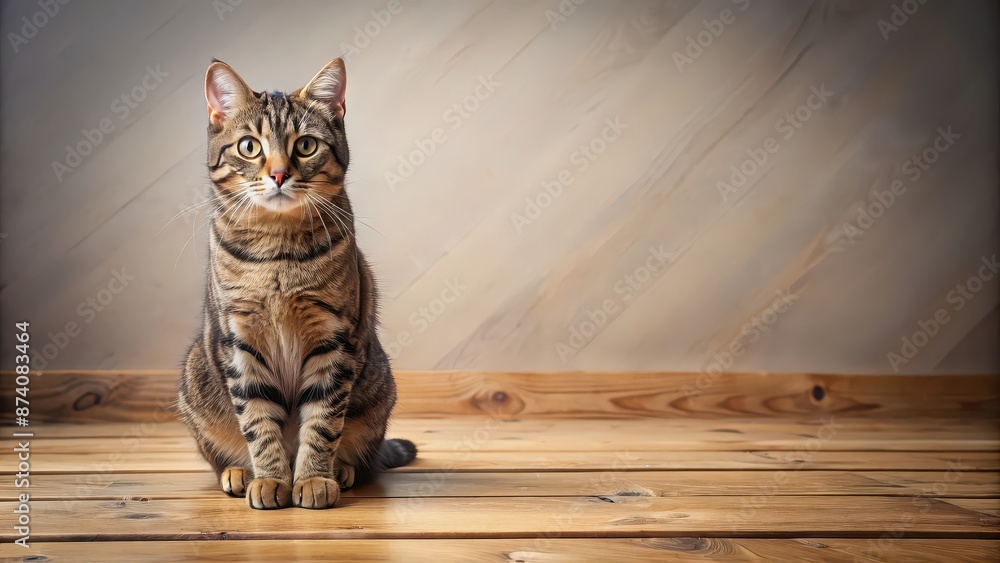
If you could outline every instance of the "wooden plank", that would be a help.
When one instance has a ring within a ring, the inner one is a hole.
[[[983,499],[958,499],[952,504],[966,508],[993,515],[994,516],[1000,516],[1000,508],[996,504],[989,501],[983,501]]]
[[[609,471],[690,470],[862,470],[947,471],[959,464],[969,471],[1000,471],[1000,456],[993,452],[874,452],[820,451],[812,452],[778,451],[667,452],[593,451],[516,452],[455,450],[421,452],[413,464],[392,471],[412,473],[487,471]],[[121,473],[158,473],[166,470],[187,472],[208,470],[208,465],[194,452],[148,452],[134,453],[106,452],[78,454],[46,454],[32,457],[32,474]],[[14,453],[0,452],[0,474],[13,472]]]
[[[837,424],[830,440],[820,440],[826,427],[789,421],[677,420],[570,420],[536,419],[506,421],[467,417],[459,419],[395,419],[392,432],[413,439],[421,450],[416,463],[400,470],[408,472],[449,471],[489,471],[602,470],[615,467],[630,470],[687,469],[760,469],[949,470],[956,461],[969,465],[970,470],[992,470],[1000,463],[994,426],[985,422],[970,424],[953,421],[856,421]],[[158,423],[65,424],[41,426],[32,442],[34,473],[121,472],[201,471],[207,467],[197,455],[183,425],[174,422]],[[15,452],[0,452],[0,468],[14,467]]]
[[[991,540],[917,539],[897,539],[879,542],[871,539],[809,538],[803,539],[691,538],[581,538],[504,539],[328,540],[158,541],[98,543],[81,542],[33,543],[29,550],[0,546],[13,557],[38,557],[29,561],[71,561],[75,563],[102,563],[119,560],[179,563],[195,560],[224,563],[234,561],[270,563],[274,561],[303,561],[326,562],[335,554],[336,560],[362,562],[404,561],[438,563],[444,558],[457,561],[606,562],[610,555],[620,561],[656,561],[759,560],[815,562],[819,561],[840,562],[895,560],[942,562],[975,562],[991,560],[1000,550],[1000,543]]]
[[[34,439],[55,438],[114,438],[112,439],[159,437],[189,437],[190,435],[184,425],[171,419],[167,421],[129,422],[56,423],[33,424],[28,428],[20,428],[9,426],[0,426],[0,432],[8,433],[15,432],[34,432]]]
[[[396,414],[409,417],[452,415],[490,415],[498,417],[557,417],[747,418],[752,417],[808,418],[815,420],[833,414],[841,418],[995,418],[1000,412],[1000,382],[996,376],[874,376],[791,374],[730,373],[710,375],[701,373],[522,373],[455,371],[400,371],[396,373],[400,397]],[[31,380],[32,417],[35,423],[69,421],[163,421],[175,418],[171,407],[176,395],[177,372],[172,370],[153,371],[52,371]],[[0,401],[11,402],[12,387],[0,388]],[[10,424],[12,413],[4,410],[0,423]]]
[[[172,407],[176,400],[179,372],[175,370],[144,371],[139,370],[124,372],[91,371],[75,372],[54,371],[32,375],[29,395],[32,423],[69,421],[78,422],[140,422],[149,420],[160,421],[176,420],[176,414]],[[15,385],[4,385],[0,390],[0,397],[6,405],[14,400]],[[1,424],[12,424],[14,413],[5,409],[0,420]],[[13,371],[2,371],[0,376],[7,380],[13,376]]]
[[[459,419],[433,419],[393,418],[389,435],[405,437],[415,442],[421,451],[452,451],[456,449],[475,449],[479,451],[619,451],[626,448],[632,451],[743,451],[747,450],[802,451],[824,450],[855,451],[1000,451],[1000,427],[990,422],[929,421],[869,422],[832,420],[825,424],[805,424],[796,422],[711,420],[665,422],[647,419],[593,420],[566,420],[544,419],[503,420],[463,417]],[[192,451],[195,447],[183,425],[175,423],[141,425],[135,424],[101,425],[47,425],[38,431],[33,441],[33,450],[42,453],[98,453],[106,451]]]
[[[687,432],[699,432],[741,435],[759,431],[794,433],[806,440],[824,425],[820,422],[776,421],[772,419],[728,419],[724,420],[672,419],[651,420],[647,419],[496,419],[492,421],[474,416],[456,416],[436,419],[394,417],[390,422],[390,434],[406,432],[451,435],[481,431],[502,432],[558,431],[568,434],[612,428],[642,431],[659,431],[663,439],[683,439],[672,434]],[[189,433],[184,425],[175,421],[152,421],[145,422],[48,423],[27,429],[0,425],[0,432],[34,431],[36,439],[84,438],[88,439],[103,438],[122,439],[156,437],[188,437]],[[970,433],[988,439],[993,437],[998,424],[990,421],[961,421],[923,418],[887,421],[847,420],[831,419],[837,437],[853,431],[865,434],[916,430],[929,432],[931,436],[960,435]]]
[[[594,451],[619,451],[626,448],[632,451],[736,451],[759,450],[786,451],[825,449],[831,451],[997,451],[1000,447],[1000,440],[972,436],[948,440],[940,430],[925,439],[915,432],[888,432],[883,435],[858,433],[854,436],[839,434],[834,440],[822,441],[808,433],[801,434],[745,431],[738,433],[692,430],[684,433],[666,434],[669,430],[650,431],[627,426],[618,430],[605,428],[588,434],[581,427],[579,436],[560,429],[549,434],[522,434],[511,429],[489,432],[489,439],[477,442],[471,438],[475,428],[432,431],[396,430],[393,435],[410,438],[422,452],[455,450],[457,445],[473,443],[478,451],[578,451],[589,447]],[[184,436],[144,437],[126,436],[111,438],[32,438],[32,450],[38,453],[96,453],[118,451],[136,452],[195,451],[193,439]],[[626,431],[635,431],[634,437],[626,443],[619,437]],[[705,441],[698,441],[699,436],[705,436]]]
[[[683,420],[677,419],[650,420],[646,419],[497,419],[493,422],[473,415],[434,419],[394,417],[390,422],[390,434],[407,432],[437,434],[481,431],[558,431],[571,434],[574,429],[599,431],[603,428],[635,430],[662,430],[663,439],[684,439],[671,434],[682,432],[698,432],[725,433],[740,435],[760,431],[806,434],[800,438],[807,439],[824,426],[818,422],[776,421],[772,419]],[[103,438],[121,439],[155,437],[188,437],[189,433],[183,424],[175,421],[156,421],[122,423],[48,423],[25,429],[11,426],[0,426],[0,432],[34,431],[36,439],[84,438],[88,439]],[[939,436],[970,433],[989,439],[997,432],[997,422],[945,420],[924,418],[887,421],[850,420],[832,419],[837,438],[853,431],[864,434],[920,430]]]
[[[965,498],[995,498],[1000,496],[1000,474],[993,472],[952,471],[938,472],[756,471],[537,472],[533,473],[499,472],[456,472],[445,474],[407,473],[395,471],[380,476],[377,482],[344,492],[345,498],[585,496],[732,496],[765,494],[771,496],[911,496]],[[96,473],[69,475],[42,474],[31,477],[31,499],[36,500],[113,500],[125,498],[169,499],[184,498],[216,498],[222,495],[213,472],[125,474]],[[19,492],[10,478],[0,481],[0,500],[15,500]]]
[[[944,499],[924,499],[922,504],[905,498],[788,496],[756,497],[615,497],[382,498],[343,498],[335,509],[322,511],[288,510],[277,512],[254,511],[238,498],[98,501],[41,501],[33,504],[32,537],[38,541],[90,541],[180,539],[456,538],[565,537],[683,537],[687,536],[786,537],[795,535],[821,537],[868,537],[902,531],[907,537],[1000,538],[1000,519],[984,510],[960,507]],[[1000,498],[979,501],[992,510],[1000,506]],[[0,530],[0,538],[8,541],[14,537],[14,529]],[[15,503],[2,502],[0,511],[11,513]]]
[[[826,416],[877,418],[951,417],[964,419],[979,416],[991,417],[1000,411],[1000,382],[993,376],[905,376],[861,376],[805,374],[721,373],[594,373],[590,372],[518,373],[424,371],[400,373],[401,415],[436,414],[485,414],[542,417],[581,416],[595,417],[614,416],[669,418],[727,418],[782,417],[818,419]]]

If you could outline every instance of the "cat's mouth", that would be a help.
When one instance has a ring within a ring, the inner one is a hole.
[[[254,203],[259,206],[274,212],[285,213],[297,210],[301,205],[300,198],[293,193],[281,189],[254,196]]]

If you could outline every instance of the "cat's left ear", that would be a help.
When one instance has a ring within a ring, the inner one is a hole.
[[[312,78],[308,84],[297,93],[302,98],[325,104],[338,117],[343,118],[346,112],[345,96],[346,86],[346,72],[344,62],[339,58],[330,62],[317,74]]]
[[[255,94],[246,83],[229,65],[217,60],[207,69],[205,91],[210,123],[215,128],[221,128],[223,119],[247,103]]]

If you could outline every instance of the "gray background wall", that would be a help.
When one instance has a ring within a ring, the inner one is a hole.
[[[335,55],[348,55],[347,124],[352,153],[349,189],[361,222],[359,241],[374,263],[383,291],[382,337],[399,367],[510,370],[751,370],[867,373],[982,372],[998,370],[998,282],[987,263],[998,251],[996,12],[995,2],[740,1],[420,2],[108,1],[71,1],[52,16],[38,16],[45,1],[4,1],[0,10],[1,123],[0,314],[4,367],[13,366],[13,322],[29,319],[36,351],[52,343],[36,368],[176,368],[198,324],[207,245],[202,208],[174,217],[206,192],[204,71],[213,56],[231,63],[256,89],[295,89]],[[77,162],[66,147],[89,143],[97,146]],[[427,156],[410,155],[421,144],[435,149]],[[925,171],[911,159],[927,150]],[[745,168],[748,177],[741,185],[732,168]],[[43,23],[33,35],[24,17]]]

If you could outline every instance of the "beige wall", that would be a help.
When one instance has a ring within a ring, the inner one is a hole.
[[[983,272],[980,261],[998,251],[996,20],[993,2],[927,2],[893,30],[891,2],[617,2],[590,0],[574,8],[557,2],[403,2],[395,15],[384,11],[390,2],[274,2],[206,2],[71,2],[24,43],[2,45],[2,184],[0,297],[4,368],[13,366],[13,322],[29,319],[36,349],[53,337],[63,346],[47,368],[168,368],[177,366],[198,322],[207,242],[201,213],[171,218],[206,192],[203,73],[212,56],[228,61],[257,89],[294,89],[357,40],[348,57],[347,126],[353,154],[348,186],[361,221],[360,242],[374,264],[383,290],[382,336],[399,367],[534,370],[695,370],[709,368],[720,351],[735,350],[732,370],[840,372],[978,372],[998,370],[998,278],[971,284],[980,291],[962,298],[955,288]],[[59,180],[52,166],[103,122],[107,131],[92,152]],[[17,32],[39,7],[35,1],[3,2],[0,32]],[[891,361],[922,323],[933,333],[906,363]],[[408,174],[399,161],[429,142],[435,150]],[[922,170],[911,160],[925,151],[935,162]],[[738,186],[729,177],[743,165],[750,177]],[[878,218],[859,218],[859,209],[870,206]],[[940,130],[957,133],[957,139],[938,139]],[[123,287],[115,273],[134,277]]]

